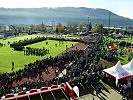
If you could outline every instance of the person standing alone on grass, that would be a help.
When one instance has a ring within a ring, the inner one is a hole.
[[[12,60],[12,72],[14,69],[14,62]]]

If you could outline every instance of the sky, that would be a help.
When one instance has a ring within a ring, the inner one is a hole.
[[[0,0],[0,7],[9,8],[32,8],[49,7],[53,7],[51,8],[60,7],[79,7],[96,8],[101,8],[109,10],[114,13],[118,14],[118,15],[126,17],[133,19],[133,12],[132,14],[133,6],[133,0]]]

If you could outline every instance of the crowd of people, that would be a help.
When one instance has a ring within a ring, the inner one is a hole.
[[[128,98],[133,98],[133,82],[132,78],[129,78],[125,79],[119,82],[117,86],[117,88],[120,93],[123,97],[123,99],[128,100],[130,99]]]
[[[24,55],[29,56],[30,55],[39,56],[43,56],[47,54],[49,54],[49,49],[45,49],[44,46],[41,50],[41,48],[36,48],[26,47],[24,50]]]
[[[0,47],[2,47],[6,45],[4,43],[0,43]]]
[[[26,64],[24,69],[21,69],[15,72],[9,73],[1,73],[0,76],[0,97],[9,93],[12,93],[14,91],[18,92],[19,89],[20,91],[24,88],[22,87],[25,87],[27,91],[28,90],[31,88],[36,87],[35,84],[38,86],[38,85],[42,86],[40,84],[49,83],[50,85],[50,82],[55,83],[57,82],[54,82],[58,79],[53,80],[55,79],[51,80],[53,81],[47,80],[47,81],[40,76],[42,76],[42,72],[46,72],[47,74],[50,73],[48,69],[49,66],[55,67],[59,67],[57,68],[62,71],[62,67],[68,62],[76,61],[79,58],[84,54],[83,50],[74,50],[72,51],[67,51],[60,56],[52,57],[47,58],[42,60],[38,60],[33,63],[29,63],[27,66]],[[26,82],[19,84],[20,83],[22,79],[24,79],[25,78],[30,79],[33,81],[31,82],[27,80]],[[39,78],[37,82],[33,80],[38,77],[39,75]],[[68,79],[66,78],[58,78],[61,80]],[[17,83],[17,85],[13,86],[13,83]],[[39,85],[38,82],[40,83]],[[44,82],[45,81],[47,82]]]
[[[15,41],[11,44],[10,43],[10,47],[20,46],[24,46],[35,43],[40,42],[46,40],[46,37],[38,37],[37,35],[37,37],[29,39],[28,38],[23,40]]]
[[[132,100],[133,98],[133,81],[132,77],[126,78],[118,81],[118,84],[116,84],[116,79],[106,74],[102,74],[102,81],[115,89],[122,95],[122,100]]]
[[[99,64],[96,58],[98,55],[98,53],[94,52],[95,44],[92,44],[90,43],[87,49],[88,53],[87,62],[87,66],[86,63],[86,52],[83,50],[77,50],[67,51],[60,56],[52,57],[41,60],[37,60],[36,62],[26,65],[25,68],[18,71],[17,72],[7,73],[0,74],[0,94],[1,96],[6,94],[9,93],[16,93],[20,91],[27,91],[33,88],[40,88],[43,86],[49,86],[52,84],[59,84],[67,81],[73,84],[70,85],[76,85],[80,87],[81,85],[88,86],[94,84],[96,84],[99,80],[100,79],[99,74],[100,73],[103,68],[101,64]],[[49,66],[55,67],[59,69],[59,70],[61,73],[64,68],[64,66],[67,62],[72,63],[67,66],[67,71],[66,75],[63,75],[63,77],[58,77],[58,74],[55,79],[54,77],[52,80],[45,80],[45,79],[40,76],[42,76],[42,72],[50,73],[48,69]],[[24,78],[30,79],[34,79],[31,81],[27,80],[26,82],[19,84],[20,81]],[[14,81],[15,83],[19,83],[16,86],[13,86]],[[39,75],[39,79],[38,80],[34,80],[35,77],[36,79]],[[99,73],[97,73],[98,71]]]
[[[33,88],[32,85],[31,84],[35,85],[36,84],[40,85],[38,83],[39,82],[43,84],[45,80],[45,79],[42,78],[42,72],[46,72],[47,74],[50,73],[48,69],[49,66],[56,67],[54,68],[58,67],[59,70],[62,70],[62,66],[63,68],[64,66],[67,62],[70,62],[77,58],[81,57],[79,56],[84,52],[81,50],[75,50],[71,51],[68,51],[67,53],[67,51],[60,56],[52,57],[41,60],[37,60],[37,61],[33,63],[29,63],[27,66],[26,64],[24,69],[21,69],[15,72],[9,73],[1,73],[0,76],[0,96],[10,93],[12,90],[15,91],[17,91],[16,87],[17,88],[20,90],[21,90],[23,86],[26,86],[28,90],[31,87],[32,88]],[[31,79],[32,81],[33,82],[28,81],[28,80],[24,83],[19,84],[22,79],[25,79],[23,78]],[[39,77],[37,84],[34,80],[34,79],[38,77],[39,75]],[[18,85],[13,86],[14,81]],[[30,87],[29,86],[30,85],[31,85]]]
[[[60,56],[52,57],[47,58],[42,60],[37,60],[33,63],[29,63],[27,66],[26,64],[24,69],[21,69],[15,72],[9,73],[1,73],[0,76],[0,97],[9,93],[17,93],[20,91],[27,91],[34,88],[35,89],[37,89],[46,86],[50,86],[53,84],[57,85],[63,83],[67,81],[72,85],[70,86],[78,86],[79,88],[90,87],[94,87],[97,95],[100,93],[101,87],[98,85],[100,84],[99,81],[102,80],[106,83],[110,85],[110,86],[113,85],[113,87],[117,87],[115,85],[115,79],[112,78],[101,72],[107,66],[103,67],[102,64],[99,64],[99,60],[98,58],[100,55],[99,49],[95,49],[98,48],[102,49],[101,48],[100,43],[96,43],[98,42],[94,43],[88,43],[87,49],[85,50],[80,50],[76,49],[76,50],[67,51],[61,55]],[[131,85],[133,81],[131,80],[127,80],[129,81],[125,81],[118,84],[118,89],[123,96],[127,98],[130,97],[124,94],[130,94],[132,90],[132,85]],[[58,68],[57,72],[55,69],[56,77],[50,80],[42,77],[43,74],[41,73],[45,72],[46,74],[50,73],[48,69],[49,66],[51,66],[56,69]],[[61,77],[58,76],[58,71],[61,72],[65,68],[66,68],[66,74],[62,74],[64,75]],[[25,78],[27,78],[27,81],[24,82],[20,84],[20,81]],[[33,80],[38,77],[38,76],[40,77],[36,80]],[[67,62],[68,63],[70,63],[66,66],[65,66]],[[15,85],[13,85],[13,83],[18,83]],[[28,78],[29,79],[31,80],[29,82]]]

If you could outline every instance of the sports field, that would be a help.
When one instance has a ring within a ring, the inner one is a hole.
[[[50,56],[55,56],[62,52],[66,50],[66,44],[68,48],[72,46],[72,44],[74,44],[77,42],[71,42],[69,41],[65,42],[64,40],[63,45],[60,45],[59,47],[59,41],[52,40],[48,40],[40,42],[29,45],[27,45],[28,47],[37,48],[43,48],[43,47],[47,49],[49,49],[49,54],[47,54],[44,56],[36,56],[30,55],[28,56],[24,55],[24,51],[14,51],[12,47],[11,49],[9,44],[8,46],[8,40],[11,44],[12,43],[15,41],[23,40],[28,38],[30,38],[28,39],[37,37],[37,35],[29,35],[25,36],[22,36],[9,38],[5,40],[0,39],[0,43],[2,43],[6,45],[2,47],[0,47],[0,70],[1,74],[3,72],[12,72],[11,67],[12,69],[12,62],[14,62],[14,71],[16,71],[25,67],[23,66],[30,63],[31,62],[35,62],[33,61],[40,60],[46,58]],[[48,45],[46,45],[46,41],[48,42]],[[57,46],[55,45],[56,43],[57,45]]]

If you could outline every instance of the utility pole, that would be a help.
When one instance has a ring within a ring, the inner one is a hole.
[[[88,35],[89,33],[90,28],[89,23],[89,16],[87,16],[88,20],[88,26],[87,24],[88,28]]]
[[[52,32],[55,31],[55,21],[53,19],[52,24]]]
[[[87,42],[86,51],[86,68],[88,64],[88,37],[86,37],[86,44]],[[88,29],[88,35],[89,33],[89,16],[87,16],[88,20],[88,24],[87,27],[88,25],[87,31]]]
[[[109,12],[109,22],[108,31],[109,33],[110,27],[110,16],[111,12]],[[110,62],[109,65],[110,67]]]
[[[86,39],[87,44],[86,49],[86,68],[88,64],[88,40]]]
[[[108,30],[109,32],[110,24],[110,16],[111,12],[109,12],[109,21],[108,26]]]

